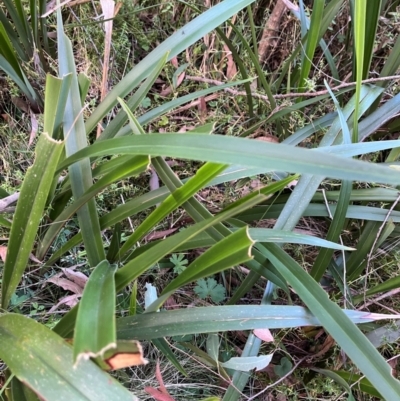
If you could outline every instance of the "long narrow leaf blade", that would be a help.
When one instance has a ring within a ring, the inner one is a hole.
[[[74,336],[74,360],[77,362],[91,358],[103,357],[105,352],[116,347],[115,316],[116,297],[115,288],[115,278],[116,265],[110,265],[106,259],[98,265],[90,276],[88,281],[84,289],[79,307]]]
[[[59,72],[61,77],[65,75],[71,74],[71,85],[68,94],[64,116],[64,130],[65,146],[67,157],[88,146],[82,112],[80,92],[71,42],[63,32],[63,28],[60,7],[57,11],[57,37],[59,57]],[[95,266],[105,259],[105,254],[102,241],[96,205],[94,199],[90,199],[77,213],[78,219],[90,265]],[[84,159],[69,167],[69,171],[71,183],[72,191],[75,198],[79,198],[89,189],[92,184],[92,178],[90,160]]]
[[[315,166],[318,165],[318,175],[344,179],[365,181],[369,182],[373,181],[398,185],[400,182],[400,178],[397,171],[389,168],[354,160],[345,159],[332,155],[328,158],[321,152],[298,148],[285,145],[256,141],[249,139],[216,135],[208,136],[193,134],[189,135],[171,134],[154,134],[150,135],[139,135],[133,143],[131,138],[117,138],[100,142],[78,152],[63,162],[58,169],[62,169],[77,161],[87,157],[116,154],[149,154],[153,156],[167,156],[185,159],[192,159],[227,164],[238,164],[249,167],[262,167],[279,171],[289,171],[299,173],[315,174]]]
[[[20,380],[34,390],[43,400],[50,401],[135,401],[136,397],[91,361],[85,361],[74,367],[72,348],[60,337],[45,326],[21,315],[13,314],[7,314],[0,317],[0,357]]]
[[[298,306],[270,305],[261,306],[255,305],[238,305],[234,306],[219,306],[181,309],[160,313],[156,312],[126,317],[117,320],[117,338],[125,340],[143,340],[169,336],[204,333],[211,333],[217,331],[249,330],[260,328],[290,328],[304,326],[317,326],[321,324],[320,320],[306,308]],[[344,309],[343,313],[353,322],[357,324],[373,321],[368,312],[361,312]]]
[[[27,265],[28,260],[34,244],[35,238],[51,186],[55,170],[59,160],[63,147],[63,142],[53,140],[45,132],[39,139],[36,150],[36,159],[32,167],[28,169],[22,186],[20,195],[14,217],[11,231],[6,260],[4,268],[2,284],[2,308],[6,309],[11,297],[15,290],[20,280]]]

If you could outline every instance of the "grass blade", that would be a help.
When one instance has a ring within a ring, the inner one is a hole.
[[[238,164],[249,167],[262,167],[279,171],[290,171],[298,173],[315,173],[315,165],[318,165],[318,175],[344,179],[366,181],[373,181],[398,185],[400,180],[397,171],[365,162],[340,158],[332,155],[328,158],[321,152],[292,147],[286,145],[254,141],[248,139],[215,135],[209,136],[192,134],[188,135],[174,134],[153,134],[136,137],[133,145],[131,138],[117,138],[97,143],[72,155],[59,166],[60,170],[79,160],[89,157],[116,154],[150,154],[154,156],[168,156],[176,158],[200,160],[226,164]]]
[[[372,57],[377,37],[376,34],[378,26],[381,8],[382,4],[382,0],[376,0],[372,1],[369,1],[365,11],[365,30],[363,70],[362,79],[366,79],[368,77],[372,59]]]
[[[68,94],[64,117],[64,132],[66,155],[69,156],[86,147],[87,145],[86,133],[84,125],[80,99],[81,99],[71,43],[64,33],[62,23],[61,10],[57,9],[57,23],[59,63],[59,70],[60,76],[71,74],[72,76],[70,90]],[[96,205],[94,199],[90,199],[77,213],[79,223],[86,249],[89,262],[91,266],[95,266],[105,259],[105,253],[103,247]],[[80,161],[69,167],[69,172],[73,194],[76,199],[82,196],[88,191],[92,184],[92,179],[91,168],[89,159],[85,159]]]
[[[15,290],[23,274],[28,262],[29,256],[32,251],[37,231],[42,217],[46,202],[52,183],[55,170],[63,148],[63,142],[57,142],[52,139],[46,134],[42,134],[38,142],[36,150],[36,158],[33,166],[28,169],[22,186],[13,221],[4,269],[2,284],[2,308],[6,309],[11,297]]]
[[[363,78],[365,59],[365,36],[367,20],[366,19],[366,14],[367,2],[364,0],[355,0],[354,15],[354,40],[356,67],[356,82],[355,105],[355,112],[354,110],[355,117],[353,123],[353,127],[352,142],[354,143],[358,142],[358,120],[360,116],[359,109],[361,85],[361,82]]]
[[[302,62],[300,74],[299,85],[299,92],[304,92],[307,86],[306,83],[306,79],[308,78],[311,68],[312,62],[317,45],[319,41],[321,23],[323,15],[325,0],[315,0],[314,3],[313,10],[311,18],[310,27],[308,32],[304,55]],[[302,30],[304,25],[302,22]]]
[[[170,336],[203,333],[214,333],[218,331],[249,330],[260,328],[286,328],[306,326],[319,326],[322,322],[306,308],[299,306],[269,305],[260,306],[256,305],[238,305],[234,306],[220,306],[178,309],[161,313],[155,312],[135,315],[121,318],[117,320],[117,338],[124,340],[142,340]],[[353,324],[357,324],[372,321],[368,312],[362,312],[346,310],[342,310],[338,307],[339,311]],[[327,294],[323,292],[325,299]]]

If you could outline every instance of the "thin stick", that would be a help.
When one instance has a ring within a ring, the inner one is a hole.
[[[396,288],[396,289],[391,290],[365,303],[361,306],[357,308],[357,310],[361,310],[367,307],[376,302],[384,299],[389,297],[393,297],[399,293],[400,292],[400,288]]]
[[[115,2],[112,0],[100,0],[101,8],[102,6],[103,16],[106,21],[104,24],[105,37],[104,42],[104,49],[103,68],[102,75],[101,90],[100,101],[103,101],[106,96],[108,89],[108,78],[109,68],[110,54],[112,35],[113,25],[113,21],[115,6]],[[98,124],[96,138],[97,138],[101,135],[102,129],[101,124]]]
[[[296,98],[299,97],[315,97],[327,94],[329,92],[326,90],[323,90],[314,92],[294,93],[280,94],[273,95],[274,99]],[[186,75],[186,79],[193,81],[207,83],[215,85],[223,85],[224,82],[212,79],[205,78],[201,77],[190,76]],[[366,79],[362,81],[363,84],[372,83],[390,80],[396,80],[400,79],[400,75],[396,75],[392,76]],[[349,83],[343,83],[331,88],[331,90],[336,91],[348,87],[355,86],[356,84],[354,81]],[[246,95],[246,92],[237,90],[230,88],[226,88],[225,91],[232,94],[236,96],[242,96]],[[258,93],[252,92],[252,96],[253,96],[262,100],[269,104],[267,96]]]
[[[15,193],[10,195],[4,198],[0,199],[0,212],[2,212],[11,205],[15,203],[16,203],[19,198],[20,193],[18,192]]]
[[[385,217],[385,218],[382,224],[379,229],[373,244],[369,253],[367,257],[367,263],[365,276],[367,277],[370,269],[370,264],[372,259],[372,255],[375,247],[383,230],[383,229],[389,218],[392,212],[400,200],[400,193],[399,193],[397,198],[393,203]],[[366,291],[367,281],[365,279],[364,288],[364,294]],[[364,297],[364,303],[366,303],[366,299]]]

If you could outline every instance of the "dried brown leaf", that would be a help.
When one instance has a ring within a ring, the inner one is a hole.
[[[38,122],[35,114],[31,111],[30,110],[31,124],[31,130],[29,138],[28,147],[30,147],[34,140],[38,131]]]
[[[256,140],[269,142],[275,143],[279,143],[279,139],[273,135],[265,133],[263,136],[258,136],[260,137],[255,138]]]
[[[64,305],[68,306],[71,308],[78,304],[81,294],[73,294],[62,298],[59,301],[56,305],[53,305],[51,309],[50,308],[49,313],[54,312],[59,306]]]
[[[108,89],[108,77],[110,56],[110,52],[112,36],[113,24],[113,20],[115,8],[115,2],[112,0],[100,0],[101,8],[102,6],[103,16],[106,21],[104,23],[105,36],[104,43],[104,48],[103,67],[101,89],[101,94],[100,98],[101,102],[105,97],[107,93]],[[97,136],[98,138],[101,134],[101,129],[98,125]]]
[[[152,169],[151,172],[151,176],[149,182],[149,186],[151,191],[153,191],[159,188],[160,187],[159,182],[159,178],[155,170]]]
[[[83,288],[88,280],[88,277],[84,274],[82,272],[76,271],[72,268],[62,268],[62,270],[64,274],[67,278]]]
[[[114,18],[116,17],[120,10],[123,4],[122,2],[118,2],[115,7],[114,14]]]
[[[178,230],[178,228],[173,228],[169,229],[160,231],[154,232],[146,236],[145,239],[146,241],[150,241],[165,237],[169,235]]]
[[[178,76],[177,80],[177,84],[175,89],[179,87],[183,81],[185,77],[186,73],[184,72],[183,72]]]
[[[47,282],[50,282],[64,289],[65,290],[70,291],[76,294],[81,295],[84,287],[88,279],[83,273],[74,271],[74,268],[63,268],[62,271],[47,280]]]
[[[168,86],[168,87],[162,90],[159,94],[160,96],[165,97],[171,94],[173,90],[172,86]]]
[[[137,341],[133,340],[134,341],[121,341],[126,345],[121,347],[121,342],[119,342],[116,349],[110,349],[106,354],[104,362],[108,365],[110,370],[116,370],[134,366],[145,365],[148,363],[148,360],[143,357],[143,352],[141,344]],[[129,344],[129,347],[125,346]]]
[[[156,368],[156,378],[158,382],[160,387],[160,391],[164,393],[164,394],[168,394],[168,392],[164,384],[161,372],[160,365],[159,361],[157,361]]]
[[[8,246],[0,246],[0,257],[3,262],[5,262],[6,261],[7,247]]]
[[[204,97],[200,97],[199,100],[198,109],[202,118],[206,117],[207,113],[207,107],[206,102]]]
[[[11,97],[11,102],[19,109],[23,112],[25,113],[29,113],[29,106],[27,102],[24,99],[14,96]]]
[[[227,64],[226,77],[230,80],[236,76],[237,74],[237,68],[233,58],[232,53],[229,49],[227,45],[225,43],[224,47],[225,53],[226,51]]]
[[[65,290],[73,292],[73,293],[81,295],[84,289],[75,283],[65,278],[54,276],[47,280],[47,282],[50,282],[64,289]]]

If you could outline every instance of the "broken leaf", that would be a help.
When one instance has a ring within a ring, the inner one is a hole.
[[[149,362],[143,357],[143,353],[141,345],[138,341],[122,341],[117,341],[117,345],[115,349],[109,350],[105,352],[104,358],[104,362],[107,366],[107,370],[116,370],[134,366],[144,365]]]

